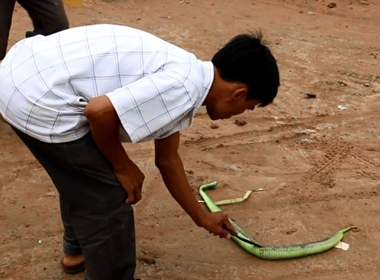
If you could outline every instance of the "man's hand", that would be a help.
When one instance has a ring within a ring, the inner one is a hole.
[[[115,170],[115,174],[122,185],[128,194],[128,198],[125,202],[130,204],[134,204],[141,200],[142,195],[141,195],[143,183],[145,176],[140,170],[137,165],[136,166],[131,160],[129,165],[124,168],[120,170]]]
[[[199,226],[204,227],[209,233],[215,235],[213,236],[218,236],[221,238],[230,238],[229,230],[231,232],[237,233],[235,228],[233,227],[228,218],[228,216],[225,212],[221,211],[220,212],[210,213],[206,213]]]

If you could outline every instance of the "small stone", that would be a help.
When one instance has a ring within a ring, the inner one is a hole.
[[[337,4],[336,6],[336,3],[332,2],[327,5],[328,8],[336,8]]]
[[[226,167],[226,168],[235,172],[239,172],[240,170],[237,166],[233,165],[229,166]]]
[[[138,260],[141,262],[145,263],[149,265],[153,265],[156,264],[156,260],[155,260],[154,256],[147,256],[145,257],[138,257]]]
[[[210,127],[212,129],[218,129],[219,127],[219,125],[217,124],[211,124]]]
[[[243,120],[237,120],[239,119],[235,120],[235,122],[234,123],[238,126],[243,126],[247,124],[247,122]]]

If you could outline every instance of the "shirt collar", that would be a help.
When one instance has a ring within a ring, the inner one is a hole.
[[[192,117],[196,114],[202,105],[208,94],[211,88],[214,78],[214,67],[212,62],[210,61],[201,61],[204,79],[203,78],[203,83],[202,90],[203,88],[202,94],[196,103],[193,110]]]

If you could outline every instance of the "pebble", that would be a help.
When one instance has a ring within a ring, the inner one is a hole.
[[[219,128],[219,125],[217,124],[211,124],[210,127],[211,129],[215,129]]]

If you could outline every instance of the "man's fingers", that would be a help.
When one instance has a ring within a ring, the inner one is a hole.
[[[133,204],[134,204],[135,197],[134,196],[133,192],[128,192],[128,196],[126,202],[126,203]]]
[[[142,196],[141,195],[141,190],[139,189],[134,189],[134,191],[130,192],[128,192],[128,197],[126,201],[126,203],[133,204],[134,204],[141,200]]]
[[[225,229],[224,227],[222,231],[219,235],[221,238],[229,238],[230,236],[230,231]]]
[[[224,222],[223,227],[226,230],[230,233],[231,232],[237,234],[237,232],[236,228],[232,225],[228,219],[226,219],[228,220]]]
[[[209,233],[215,236],[219,236],[221,238],[229,238],[230,235],[228,230],[226,230],[223,226],[220,230],[220,228],[217,230],[213,232],[211,231],[209,231]]]
[[[132,188],[128,188],[124,186],[124,188],[127,193],[127,200],[125,202],[130,204],[134,204],[135,202],[135,198],[134,189]]]
[[[209,233],[215,235],[213,236],[218,236],[221,238],[230,238],[231,236],[232,235],[237,234],[237,231],[230,221],[227,214],[221,211],[222,212],[210,213],[209,214],[209,223],[204,226],[209,232]]]

